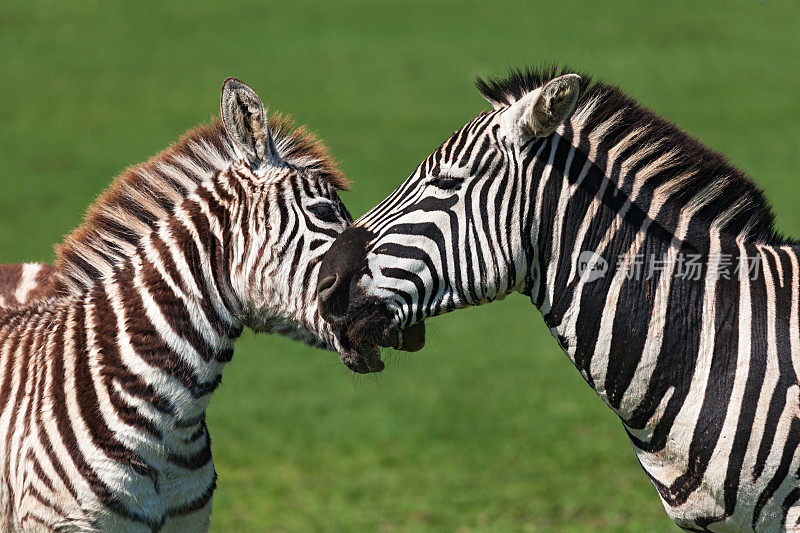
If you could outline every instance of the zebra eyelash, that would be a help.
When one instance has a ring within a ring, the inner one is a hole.
[[[434,186],[443,190],[450,190],[457,189],[464,182],[465,178],[461,177],[457,177],[451,176],[445,174],[441,174],[435,177],[434,177],[429,180],[429,184]]]

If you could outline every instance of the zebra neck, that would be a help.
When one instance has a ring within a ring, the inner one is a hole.
[[[757,253],[753,247],[740,248],[733,237],[712,230],[692,235],[692,244],[685,242],[687,227],[679,223],[665,238],[664,226],[657,222],[658,211],[642,214],[634,198],[622,191],[627,175],[610,176],[567,137],[555,136],[537,148],[540,177],[532,197],[530,212],[536,214],[531,242],[536,258],[531,267],[529,293],[560,345],[593,389],[632,428],[653,427],[666,405],[658,405],[668,390],[687,390],[696,359],[701,355],[700,330],[703,319],[703,297],[709,286],[706,280],[710,256],[728,254],[734,264],[738,256]],[[695,275],[678,277],[688,257],[698,266]],[[654,387],[652,380],[661,380]]]
[[[88,346],[111,403],[120,402],[128,408],[117,410],[123,420],[148,434],[144,441],[170,449],[179,449],[205,435],[205,412],[212,393],[220,383],[224,366],[232,358],[234,340],[241,334],[242,326],[234,317],[219,282],[224,276],[213,268],[214,261],[200,261],[192,255],[201,253],[195,248],[161,249],[155,239],[148,239],[139,249],[139,253],[116,269],[111,277],[96,284],[84,297],[88,337],[94,340],[94,346]]]

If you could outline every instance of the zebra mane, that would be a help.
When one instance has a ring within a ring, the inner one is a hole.
[[[130,255],[141,239],[150,232],[158,221],[164,218],[202,183],[212,178],[239,158],[219,119],[213,118],[210,125],[200,125],[189,131],[170,147],[141,164],[130,167],[120,174],[88,209],[83,223],[56,246],[57,289],[61,293],[80,294],[97,280],[109,274],[115,265]],[[287,115],[274,114],[268,119],[279,154],[290,166],[309,171],[338,189],[346,189],[349,185],[323,143],[302,126],[295,128],[292,119]]]
[[[711,149],[675,125],[625,94],[619,87],[592,80],[591,76],[577,71],[582,78],[580,97],[570,121],[572,128],[591,135],[607,153],[613,151],[618,155],[625,150],[635,149],[651,162],[657,161],[654,168],[649,168],[644,177],[636,176],[636,185],[626,184],[622,190],[628,194],[636,187],[655,201],[658,194],[664,201],[662,212],[681,208],[693,204],[701,206],[694,219],[710,224],[722,216],[722,231],[727,234],[764,243],[783,243],[788,241],[775,230],[773,212],[763,192],[753,180],[733,165],[721,154]],[[551,66],[537,69],[512,70],[506,78],[477,78],[476,86],[484,97],[497,108],[510,106],[526,94],[558,76],[577,72],[567,67]],[[605,161],[596,160],[603,170]]]

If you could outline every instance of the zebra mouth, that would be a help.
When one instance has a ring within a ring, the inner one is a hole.
[[[406,328],[391,327],[384,334],[379,345],[386,347],[391,347],[400,350],[410,352],[415,352],[421,350],[425,344],[425,326],[424,321],[420,321]]]
[[[381,348],[392,348],[409,352],[419,351],[425,344],[425,328],[424,320],[401,329],[393,319],[390,310],[384,305],[372,305],[361,306],[352,314],[356,317],[334,327],[340,345],[339,352],[342,362],[355,373],[381,372],[385,366],[381,358]]]
[[[379,372],[383,370],[385,365],[380,356],[380,348],[377,343],[351,338],[350,334],[339,332],[338,336],[341,347],[339,354],[342,363],[353,372],[361,374]]]
[[[339,354],[342,362],[353,372],[362,374],[380,372],[386,367],[381,358],[381,347],[388,347],[409,352],[414,352],[423,348],[425,344],[425,325],[422,321],[405,328],[398,328],[394,326],[386,328],[382,334],[376,335],[352,327],[337,331],[337,337],[340,344]]]

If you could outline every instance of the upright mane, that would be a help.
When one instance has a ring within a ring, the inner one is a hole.
[[[69,235],[56,248],[59,283],[56,290],[63,293],[80,293],[111,272],[113,266],[131,255],[141,239],[153,229],[157,221],[165,217],[203,182],[209,180],[239,158],[221,122],[214,117],[209,125],[201,125],[189,131],[170,147],[143,163],[129,168],[119,175],[88,209],[82,224]],[[324,144],[302,126],[295,128],[290,116],[274,114],[268,119],[277,149],[284,161],[293,167],[308,170],[338,189],[347,188],[348,184]]]
[[[694,219],[709,224],[726,212],[726,221],[722,229],[724,233],[756,242],[775,244],[787,242],[775,229],[773,212],[761,189],[745,173],[734,166],[723,156],[649,109],[642,106],[615,86],[592,80],[591,76],[579,72],[582,78],[580,96],[571,120],[572,128],[590,132],[602,125],[602,147],[607,150],[621,142],[627,143],[624,147],[664,156],[659,169],[644,182],[639,183],[648,198],[658,189],[668,196],[663,209],[685,207],[702,190],[707,201]],[[477,78],[476,86],[484,97],[496,108],[509,106],[531,91],[560,75],[575,72],[571,69],[552,66],[537,69],[513,70],[504,78]],[[627,195],[632,191],[629,183],[622,189]],[[605,161],[597,160],[597,164],[603,168]]]

